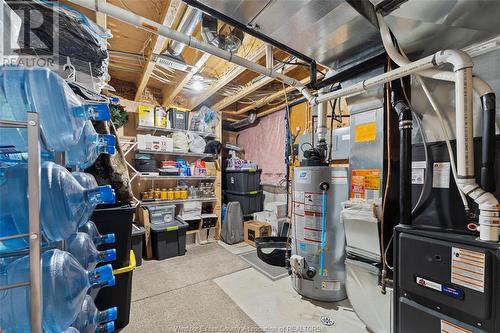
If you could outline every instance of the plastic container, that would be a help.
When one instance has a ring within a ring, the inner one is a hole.
[[[28,110],[39,114],[41,132],[47,149],[64,152],[79,141],[86,119],[99,120],[110,120],[109,105],[101,103],[83,102],[71,89],[65,81],[55,73],[46,68],[38,67],[29,68],[22,66],[1,66],[0,71],[0,91],[4,92],[0,109],[0,118],[6,120],[26,121]],[[0,133],[2,140],[2,145],[11,145],[22,151],[27,151],[27,129],[1,128]]]
[[[226,170],[226,182],[228,191],[243,193],[244,192],[249,192],[256,191],[260,190],[260,188],[262,169],[256,170]]]
[[[291,256],[291,251],[288,247],[289,243],[289,237],[259,237],[255,239],[255,243],[258,257],[263,261],[268,264],[275,266],[286,267],[286,258]]]
[[[226,191],[226,202],[230,202],[235,201],[239,202],[243,213],[245,215],[251,214],[255,212],[259,212],[262,211],[263,205],[263,191],[261,190],[259,191],[248,192],[246,193],[238,192]]]
[[[72,326],[73,327],[79,330],[80,333],[110,332],[114,331],[114,321],[117,317],[117,307],[112,307],[103,311],[99,311],[95,305],[94,301],[90,295],[86,295],[82,305],[81,310]],[[108,324],[100,325],[104,323]]]
[[[115,233],[115,243],[100,246],[101,250],[115,248],[116,250],[116,260],[111,263],[114,269],[116,269],[129,266],[131,243],[132,221],[137,204],[127,204],[122,206],[106,207],[99,208],[94,211],[91,219],[95,224],[101,234]]]
[[[101,235],[98,230],[97,227],[93,221],[89,221],[79,227],[78,231],[83,232],[89,235],[93,241],[95,246],[98,247],[101,245],[106,244],[113,244],[115,243],[115,239],[116,237],[114,233],[109,234]]]
[[[174,108],[169,108],[167,111],[167,115],[169,119],[172,128],[175,129],[188,130],[189,114],[187,111],[182,111],[178,109]]]
[[[50,250],[42,253],[42,284],[41,289],[43,293],[43,327],[52,332],[62,332],[74,322],[81,308],[88,289],[107,285],[112,286],[115,282],[110,264],[100,267],[93,271],[87,271],[67,252],[56,250]],[[29,332],[29,308],[29,285],[2,291],[2,296],[0,316],[0,326],[6,332]],[[11,284],[25,282],[29,280],[29,255],[10,263],[6,270],[6,283]]]
[[[43,234],[48,241],[58,241],[66,239],[77,230],[80,225],[88,221],[92,210],[100,203],[115,203],[115,195],[110,186],[100,186],[87,189],[82,187],[66,168],[51,162],[42,162],[40,175],[41,201],[40,215]],[[29,221],[28,212],[28,175],[27,164],[22,163],[11,167],[0,168],[0,209],[4,215],[11,216],[18,233],[27,233]],[[4,246],[9,248],[9,241],[5,241]],[[22,239],[27,244],[27,240]]]
[[[150,221],[151,224],[156,224],[171,223],[175,218],[175,214],[176,206],[174,205],[160,205],[156,206],[148,206],[146,207],[149,213]]]
[[[115,321],[115,328],[120,329],[125,327],[129,324],[130,314],[131,297],[133,272],[136,267],[136,262],[134,252],[130,250],[129,255],[129,265],[122,268],[113,270],[113,273],[115,277],[115,286],[111,288],[105,288],[100,290],[94,301],[98,309],[102,310],[111,308],[112,307],[117,307],[117,318]]]
[[[66,242],[66,250],[73,255],[82,266],[84,268],[88,270],[92,270],[96,267],[98,263],[105,262],[110,262],[116,260],[116,249],[111,249],[102,251],[98,251],[93,242],[91,237],[87,234],[82,232],[77,232],[68,238]]]
[[[94,128],[91,121],[87,121],[82,134],[77,144],[72,146],[70,149],[66,151],[65,158],[67,167],[85,169],[93,165],[101,153],[102,154],[115,155],[115,149],[116,139],[114,135],[104,134],[98,134]]]
[[[135,169],[140,172],[158,172],[158,161],[154,159],[139,159],[135,158],[134,161]]]
[[[143,227],[134,224],[133,223],[132,228],[131,247],[134,252],[136,260],[136,265],[141,267],[142,263],[143,249],[143,240],[145,232]]]
[[[186,231],[189,225],[180,218],[176,218],[173,222],[161,224],[151,224],[151,239],[153,251],[153,256],[158,260],[163,260],[165,259],[184,255],[186,251]]]

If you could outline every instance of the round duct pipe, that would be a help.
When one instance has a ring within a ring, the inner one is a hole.
[[[237,51],[241,45],[244,37],[244,33],[240,30],[233,28],[228,35],[223,35],[218,33],[219,30],[218,25],[218,19],[204,13],[202,15],[202,36],[204,41],[213,45],[217,47],[233,53]]]
[[[192,35],[193,32],[201,17],[202,13],[198,10],[192,7],[188,7],[188,8],[185,14],[185,18],[182,23],[181,27],[179,28],[179,32],[183,33],[187,35]],[[180,56],[186,46],[187,45],[174,40],[169,46],[167,50],[169,54],[175,57]]]

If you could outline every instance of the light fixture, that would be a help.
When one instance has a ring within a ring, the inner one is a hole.
[[[203,90],[204,86],[202,82],[203,81],[198,80],[194,81],[194,82],[192,86],[193,90],[198,91],[199,91]]]

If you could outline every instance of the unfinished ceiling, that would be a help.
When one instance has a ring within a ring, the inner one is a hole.
[[[227,0],[157,0],[153,1],[131,0],[107,0],[113,4],[177,30],[183,29],[190,19],[188,7],[185,2],[233,19],[270,38],[324,65],[318,68],[321,73],[328,69],[339,70],[363,54],[382,52],[382,48],[377,25],[373,19],[376,8],[386,10],[385,19],[401,45],[412,57],[419,57],[447,47],[459,48],[500,34],[500,25],[489,24],[500,16],[500,1],[439,0],[390,0]],[[191,108],[207,105],[223,111],[234,120],[243,118],[247,112],[254,110],[266,114],[283,103],[284,99],[293,100],[298,96],[295,91],[270,78],[264,77],[221,59],[188,47],[184,48],[180,55],[187,66],[181,69],[158,65],[154,62],[156,55],[164,53],[172,41],[110,18],[76,7],[98,23],[110,29],[114,37],[109,40],[110,60],[110,74],[113,79],[129,82],[135,90],[135,101],[141,101],[153,93],[160,97],[155,100],[163,105],[176,104]],[[310,72],[302,61],[274,48],[274,66],[281,66],[284,73],[307,84]],[[265,65],[265,46],[263,42],[246,33],[236,54],[252,61]],[[201,24],[197,21],[192,32],[194,37],[201,40]],[[220,31],[232,27],[218,22]],[[202,80],[198,84],[198,89],[194,89],[196,80]],[[294,63],[283,65],[282,61]]]

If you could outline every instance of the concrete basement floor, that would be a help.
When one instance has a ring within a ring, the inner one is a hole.
[[[272,281],[243,260],[238,255],[255,249],[245,244],[238,244],[231,246],[213,243],[189,247],[186,255],[162,261],[143,261],[143,265],[134,270],[130,324],[121,331],[126,333],[139,332],[310,332],[366,333],[364,326],[352,310],[348,301],[336,303],[326,303],[307,300],[293,291],[288,277]],[[323,316],[333,320],[334,326],[326,326],[320,321]]]

